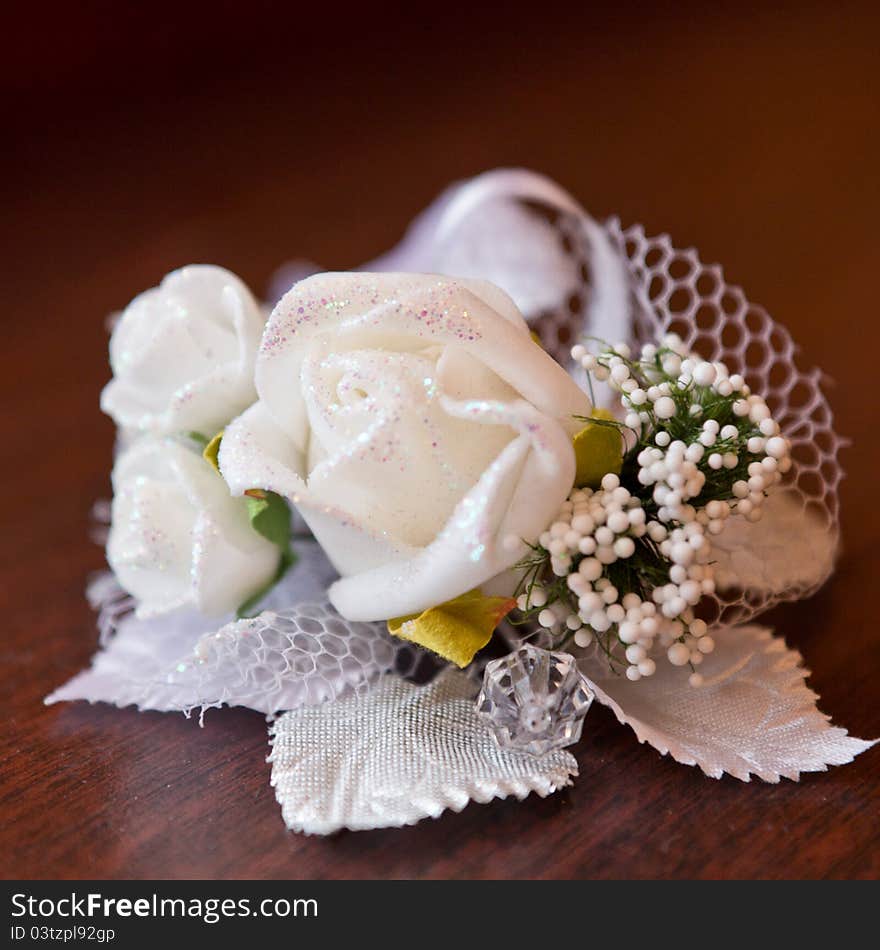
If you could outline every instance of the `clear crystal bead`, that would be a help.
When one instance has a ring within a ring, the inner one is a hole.
[[[595,696],[582,673],[578,669],[574,657],[566,653],[552,652],[526,644],[504,657],[486,665],[482,688],[477,699],[477,710],[489,724],[500,746],[539,755],[573,744],[580,739],[584,718]]]

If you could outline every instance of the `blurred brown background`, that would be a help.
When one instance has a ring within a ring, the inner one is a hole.
[[[848,767],[774,787],[709,780],[644,748],[603,709],[591,712],[579,756],[583,776],[574,789],[548,800],[476,806],[408,830],[308,839],[285,834],[268,781],[264,719],[242,710],[209,713],[204,730],[182,718],[80,705],[43,709],[40,698],[86,663],[97,638],[82,592],[86,574],[102,565],[102,554],[85,537],[90,503],[107,492],[113,426],[97,411],[98,392],[108,376],[104,317],[176,266],[193,261],[223,264],[260,290],[283,259],[302,255],[330,267],[350,267],[392,245],[411,217],[450,181],[499,165],[529,166],[559,180],[599,218],[614,214],[698,249],[794,332],[807,363],[820,363],[838,382],[831,396],[841,431],[855,438],[843,490],[844,556],[838,574],[812,602],[778,611],[772,621],[806,656],[823,709],[858,736],[880,736],[876,685],[880,661],[872,595],[877,566],[875,385],[878,342],[875,285],[880,257],[880,20],[874,4],[708,5],[537,5],[527,16],[511,8],[373,7],[351,13],[319,5],[216,3],[83,4],[8,10],[0,77],[3,83],[0,244],[4,263],[0,411],[4,508],[0,549],[3,682],[0,693],[8,724],[0,740],[0,842],[7,876],[770,876],[877,876],[879,757],[875,749]]]

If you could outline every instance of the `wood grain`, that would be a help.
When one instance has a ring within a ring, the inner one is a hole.
[[[880,666],[874,596],[878,563],[876,384],[880,332],[876,318],[880,228],[877,18],[868,7],[806,5],[797,14],[742,8],[722,14],[698,6],[521,20],[496,28],[452,14],[431,24],[361,22],[352,30],[313,18],[260,29],[254,52],[226,59],[249,25],[233,20],[204,42],[155,48],[134,27],[93,50],[53,33],[47,49],[91,51],[21,91],[2,160],[4,290],[0,419],[4,500],[0,549],[4,729],[0,735],[0,870],[8,877],[545,877],[876,877],[880,868],[880,753],[871,751],[849,766],[775,786],[710,780],[645,748],[604,709],[592,710],[578,754],[582,775],[574,788],[548,800],[475,806],[410,829],[310,839],[285,833],[269,782],[264,718],[239,709],[210,712],[203,729],[181,717],[75,704],[45,709],[42,697],[88,662],[97,638],[82,592],[86,575],[102,565],[102,552],[86,539],[92,499],[107,495],[113,426],[97,410],[98,393],[108,374],[103,317],[177,265],[198,260],[228,265],[259,289],[283,259],[299,254],[331,267],[349,267],[382,251],[446,182],[493,166],[519,164],[544,171],[569,188],[599,217],[615,214],[696,247],[792,330],[806,358],[838,380],[831,396],[840,430],[853,438],[843,496],[844,553],[836,577],[810,602],[776,611],[772,622],[806,657],[824,709],[858,736],[880,736],[877,688]],[[96,36],[80,21],[77,36]]]

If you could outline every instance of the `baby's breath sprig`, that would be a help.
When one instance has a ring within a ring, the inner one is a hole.
[[[519,565],[518,605],[525,619],[534,619],[562,644],[572,639],[582,648],[594,642],[612,667],[634,681],[653,674],[661,650],[674,666],[691,666],[690,684],[697,686],[703,681],[696,668],[715,647],[705,622],[694,615],[701,598],[715,591],[710,536],[720,533],[731,515],[758,521],[766,493],[792,466],[788,446],[762,397],[752,393],[740,374],[731,374],[723,363],[706,361],[685,352],[679,337],[668,334],[659,345],[647,344],[635,358],[627,344],[603,345],[595,356],[581,343],[572,348],[572,357],[598,380],[606,381],[619,393],[624,427],[631,433],[619,476],[608,473],[599,488],[575,487],[555,519]]]

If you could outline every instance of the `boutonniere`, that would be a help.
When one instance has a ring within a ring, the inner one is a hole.
[[[311,833],[402,825],[493,797],[546,795],[570,783],[579,769],[568,747],[581,740],[592,702],[607,704],[643,741],[710,776],[776,781],[847,762],[870,745],[829,724],[806,685],[800,656],[755,619],[768,607],[812,593],[832,572],[837,546],[838,438],[818,374],[800,369],[789,334],[691,252],[615,222],[597,224],[563,191],[539,175],[493,172],[451,189],[420,217],[400,246],[359,273],[317,273],[288,286],[269,315],[235,275],[211,265],[178,270],[126,307],[111,337],[112,377],[101,403],[120,428],[106,551],[110,570],[89,586],[103,638],[93,664],[46,701],[82,699],[186,713],[226,705],[245,705],[269,715],[273,783],[288,827]]]

